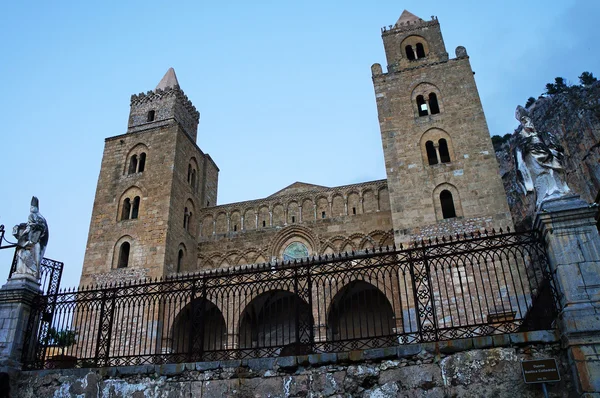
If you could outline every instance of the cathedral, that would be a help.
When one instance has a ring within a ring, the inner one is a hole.
[[[174,70],[170,68],[154,90],[131,96],[127,133],[106,138],[82,272],[81,285],[157,277],[251,264],[286,261],[345,252],[359,252],[375,247],[396,245],[419,239],[496,227],[513,226],[489,132],[466,49],[457,46],[454,59],[447,53],[437,18],[426,21],[405,10],[396,23],[382,29],[387,68],[376,63],[371,68],[386,168],[386,179],[330,188],[299,181],[267,197],[229,204],[217,204],[218,170],[217,162],[196,145],[199,113],[180,87]]]

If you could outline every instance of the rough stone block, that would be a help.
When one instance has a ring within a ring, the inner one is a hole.
[[[289,356],[285,357],[280,357],[276,359],[276,364],[281,368],[284,370],[286,369],[295,368],[298,366],[296,361],[296,357],[292,356]]]
[[[384,384],[392,382],[396,382],[405,389],[410,389],[419,388],[428,390],[437,386],[442,387],[443,385],[441,369],[438,365],[430,364],[419,365],[418,371],[411,367],[406,367],[382,371],[379,379],[379,383]]]
[[[308,356],[309,362],[312,366],[319,365],[323,365],[331,363],[335,363],[337,360],[337,355],[334,353],[324,353],[320,354],[312,354]]]
[[[251,370],[256,371],[266,370],[273,369],[277,360],[274,358],[257,358],[255,359],[249,359],[247,365]]]
[[[392,358],[396,358],[398,354],[398,347],[388,347],[384,348],[378,348],[365,350],[362,357],[366,360],[379,360]]]
[[[219,361],[212,361],[208,362],[199,362],[195,363],[195,370],[202,371],[213,370],[217,369],[221,367],[221,362]]]
[[[397,354],[400,358],[413,356],[418,354],[423,350],[425,346],[420,344],[407,344],[409,345],[404,345],[397,347]],[[431,346],[431,348],[435,348],[435,346]]]

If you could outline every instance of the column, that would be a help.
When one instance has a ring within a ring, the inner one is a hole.
[[[600,396],[600,236],[596,227],[595,217],[598,209],[584,202],[577,195],[543,202],[534,222],[534,227],[541,233],[547,248],[551,271],[554,276],[560,298],[558,323],[562,344],[567,353],[577,384],[578,393],[585,397]]]

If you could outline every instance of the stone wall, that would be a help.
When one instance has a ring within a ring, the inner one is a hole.
[[[547,385],[551,397],[574,397],[570,371],[566,366],[554,334],[547,332],[534,332],[526,334],[518,334],[382,349],[377,349],[340,354],[328,354],[248,360],[235,360],[174,365],[150,365],[95,369],[52,370],[23,372],[13,383],[14,398],[75,397],[132,397],[136,398],[155,397],[359,397],[539,397],[543,396],[541,385],[528,385],[524,383],[520,365],[521,360],[556,358],[560,368],[561,382]]]

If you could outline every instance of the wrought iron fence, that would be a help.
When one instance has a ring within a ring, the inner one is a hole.
[[[555,318],[556,298],[543,244],[533,232],[521,233],[489,233],[423,242],[399,250],[384,248],[357,254],[351,253],[288,263],[265,264],[172,277],[159,281],[142,281],[59,292],[54,298],[40,296],[33,309],[32,323],[47,318],[48,327],[32,328],[31,337],[36,343],[24,359],[25,367],[32,369],[57,366],[109,366],[168,363],[344,351],[549,328]]]

